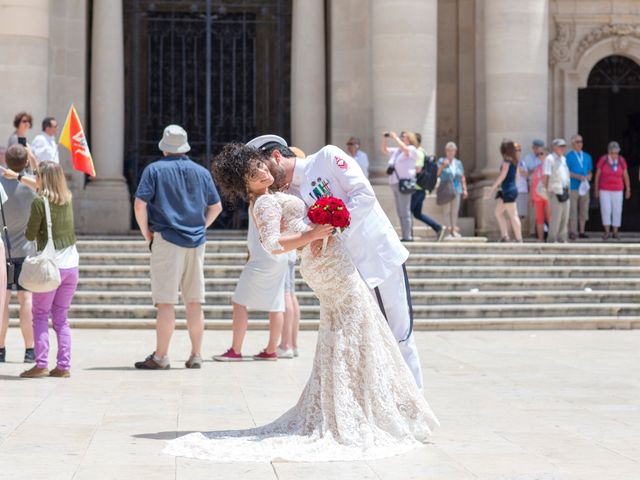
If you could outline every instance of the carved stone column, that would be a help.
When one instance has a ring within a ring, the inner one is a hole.
[[[91,133],[89,138],[97,175],[87,186],[83,196],[79,222],[84,233],[125,233],[131,229],[131,207],[129,191],[123,175],[124,147],[124,58],[122,1],[99,1],[93,3],[92,36],[91,94]]]
[[[433,152],[435,147],[437,67],[437,0],[420,0],[404,1],[400,7],[396,0],[372,0],[372,78],[373,90],[372,101],[375,156],[370,154],[371,170],[379,174],[384,168],[386,162],[379,150],[380,135],[383,131],[392,130],[396,131],[409,130],[420,132],[423,138],[423,145],[428,152]]]
[[[484,20],[486,107],[486,159],[477,172],[488,178],[496,178],[502,161],[499,151],[499,146],[503,138],[511,138],[528,148],[534,138],[547,139],[548,97],[548,55],[549,43],[548,24],[549,20],[548,0],[492,0],[485,2]]]
[[[0,73],[0,103],[3,113],[0,117],[0,143],[6,146],[7,137],[15,130],[12,122],[15,114],[24,110],[32,114],[34,119],[33,128],[28,136],[30,141],[40,130],[40,122],[47,114],[48,83],[49,73],[48,53],[50,32],[49,27],[49,0],[32,0],[28,2],[16,0],[0,0]]]
[[[293,0],[292,16],[291,115],[292,144],[301,148],[308,153],[312,153],[324,146],[326,139],[326,89],[325,30],[325,21],[324,2],[317,0]]]

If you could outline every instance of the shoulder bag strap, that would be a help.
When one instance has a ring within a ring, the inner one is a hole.
[[[6,223],[3,203],[0,199],[0,208],[3,224],[3,232],[5,236],[7,248],[6,256],[10,261],[12,260],[11,253],[11,245],[8,230]]]
[[[46,221],[47,225],[47,243],[52,242],[53,244],[52,229],[52,222],[51,218],[50,207],[48,199],[46,197],[42,197],[44,202],[45,212]]]

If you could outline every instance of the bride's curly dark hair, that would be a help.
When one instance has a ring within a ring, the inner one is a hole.
[[[214,179],[220,190],[221,195],[229,202],[234,204],[238,200],[250,201],[250,197],[247,186],[247,177],[253,174],[261,163],[265,161],[265,154],[252,147],[239,143],[231,143],[224,146],[223,150],[219,154],[214,157],[211,169]]]

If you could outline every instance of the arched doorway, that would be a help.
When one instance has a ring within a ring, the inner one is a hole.
[[[640,165],[640,65],[625,56],[613,55],[601,60],[594,66],[589,75],[586,88],[579,89],[578,100],[579,104],[578,113],[579,131],[584,139],[584,149],[591,154],[595,165],[599,157],[605,153],[608,142],[614,140],[619,142],[622,149],[621,154],[627,160],[631,180],[632,198],[624,201],[622,225],[622,231],[640,231],[640,182],[638,178]],[[601,221],[598,202],[593,202],[588,226],[588,230],[601,230]]]

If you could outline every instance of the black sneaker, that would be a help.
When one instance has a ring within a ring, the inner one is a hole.
[[[586,239],[590,237],[585,233],[580,233],[579,236],[579,238]]]
[[[0,363],[5,363],[6,361],[6,349],[7,348],[3,347],[1,348],[0,349]]]
[[[24,363],[35,363],[35,355],[34,348],[26,348],[25,351],[24,359]]]

